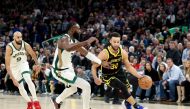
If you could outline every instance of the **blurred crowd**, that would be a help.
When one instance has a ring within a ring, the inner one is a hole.
[[[189,99],[190,79],[190,29],[184,32],[181,28],[177,29],[172,34],[169,30],[170,28],[175,27],[190,26],[190,0],[63,0],[7,0],[0,3],[0,65],[0,88],[6,93],[13,93],[17,91],[6,72],[5,67],[5,62],[4,57],[6,44],[12,41],[12,36],[15,31],[21,31],[23,35],[23,40],[31,44],[38,57],[38,61],[42,65],[42,69],[38,72],[34,72],[32,67],[34,63],[29,56],[28,59],[30,66],[32,72],[33,70],[32,78],[37,88],[37,92],[41,94],[49,94],[60,93],[66,86],[53,78],[51,74],[50,65],[53,60],[54,53],[56,46],[56,41],[41,43],[48,39],[64,33],[66,33],[69,22],[74,21],[78,22],[81,27],[81,35],[76,38],[80,41],[85,40],[92,36],[98,38],[101,46],[95,46],[88,48],[92,53],[97,54],[109,43],[108,36],[110,32],[117,32],[121,34],[122,38],[121,45],[127,51],[129,56],[129,60],[133,66],[139,73],[151,76],[153,80],[153,87],[148,90],[143,90],[137,86],[137,80],[127,72],[126,74],[132,86],[132,93],[137,99],[154,100],[165,100],[174,101],[181,98],[181,101],[185,101]],[[105,85],[96,86],[93,80],[91,72],[91,62],[77,52],[73,53],[72,61],[77,75],[87,80],[91,85],[93,96],[103,96],[106,89]],[[81,94],[80,88],[76,94]]]

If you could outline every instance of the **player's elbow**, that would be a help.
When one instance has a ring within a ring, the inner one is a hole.
[[[66,47],[63,49],[69,52],[73,50],[73,48],[71,47]]]
[[[6,65],[6,70],[9,71],[10,70],[10,66],[8,65]]]
[[[92,71],[96,71],[96,68],[98,68],[94,65],[92,65],[91,69]]]
[[[71,47],[67,46],[64,46],[59,44],[58,47],[59,49],[63,49],[67,51],[71,51]]]

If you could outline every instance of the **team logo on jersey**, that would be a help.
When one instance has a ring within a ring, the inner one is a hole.
[[[26,54],[23,52],[18,52],[20,53],[17,53],[12,57],[15,58],[18,56],[22,56]]]

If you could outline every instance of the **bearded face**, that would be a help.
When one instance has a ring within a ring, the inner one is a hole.
[[[16,41],[15,39],[16,44],[21,45],[22,44],[22,40]]]
[[[116,51],[119,49],[120,45],[120,37],[113,37],[110,39],[110,43],[113,49]]]
[[[12,35],[15,37],[13,37],[16,44],[21,45],[22,43],[22,34],[20,32],[16,32]]]

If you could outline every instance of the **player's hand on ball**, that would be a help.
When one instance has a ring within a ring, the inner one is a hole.
[[[141,79],[145,76],[139,74],[137,78],[140,79]]]
[[[102,84],[102,80],[99,78],[98,78],[94,79],[94,80],[96,84],[97,85],[101,85]]]
[[[138,83],[141,89],[145,89],[146,90],[151,88],[152,86],[152,82],[153,84],[152,78],[150,76],[144,75],[143,77],[138,79]]]

